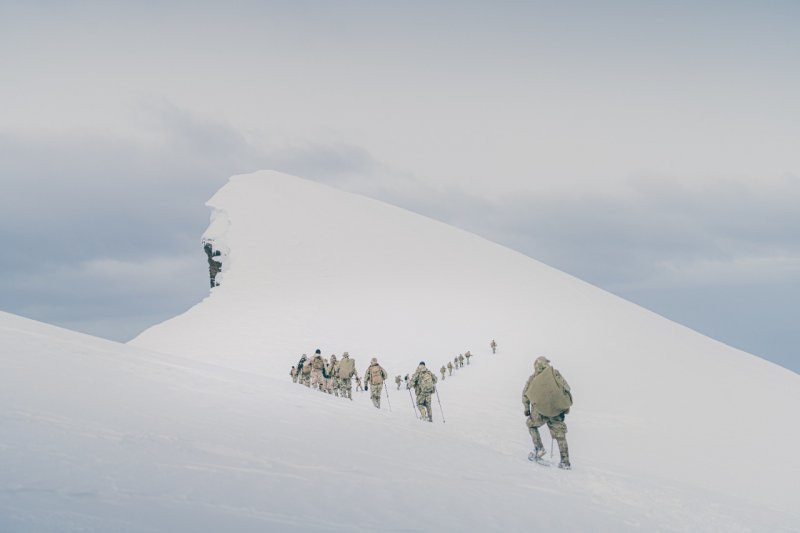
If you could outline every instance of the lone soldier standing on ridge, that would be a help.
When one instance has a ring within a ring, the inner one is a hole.
[[[538,461],[545,453],[538,428],[546,424],[552,436],[558,444],[560,455],[559,469],[571,469],[566,438],[567,428],[564,420],[573,402],[569,385],[560,373],[550,365],[550,361],[542,356],[536,359],[534,365],[534,374],[529,377],[523,390],[522,401],[527,419],[527,423],[534,446],[534,451],[528,456],[531,461]]]
[[[437,382],[437,378],[431,371],[426,368],[424,361],[421,361],[410,381],[415,390],[417,402],[421,417],[427,421],[432,422],[431,395],[435,393],[435,385]]]
[[[377,358],[373,357],[370,365],[367,369],[364,376],[365,386],[365,390],[372,389],[370,395],[372,401],[375,407],[380,409],[381,395],[384,382],[388,376],[385,370],[377,363]]]
[[[395,381],[397,388],[398,392],[400,390],[401,382],[402,384],[402,379],[400,375],[398,375],[395,377]]]
[[[442,380],[444,381],[445,380],[445,376],[446,368],[444,365],[440,368],[440,372],[442,376]]]
[[[493,339],[490,344],[491,350],[492,348],[492,353],[495,354],[496,352],[497,344],[494,339]]]

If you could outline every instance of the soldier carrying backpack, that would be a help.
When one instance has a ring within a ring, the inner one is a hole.
[[[534,374],[530,376],[523,389],[522,400],[529,430],[534,446],[534,450],[528,457],[532,460],[539,460],[545,453],[538,428],[546,424],[552,436],[558,444],[561,460],[558,466],[563,469],[571,469],[566,437],[567,427],[564,420],[573,403],[570,386],[559,372],[550,365],[550,361],[542,356],[536,359],[534,365]]]
[[[377,359],[373,357],[370,365],[367,369],[364,376],[365,386],[365,390],[372,389],[370,394],[373,404],[376,408],[380,408],[381,396],[384,381],[387,379],[388,375],[386,371],[378,364]]]
[[[354,359],[351,359],[348,352],[344,352],[341,360],[337,363],[336,372],[336,378],[343,397],[346,397],[352,400],[352,378],[356,373]],[[358,381],[358,391],[361,387],[360,381]]]
[[[421,361],[418,367],[410,380],[410,384],[414,387],[415,393],[417,397],[417,404],[422,418],[432,423],[431,395],[436,392],[435,386],[438,380],[434,374],[426,368],[424,361]]]

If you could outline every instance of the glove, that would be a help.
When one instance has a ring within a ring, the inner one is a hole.
[[[528,409],[526,409],[524,413],[526,417],[527,416],[530,417],[531,415],[531,411]]]

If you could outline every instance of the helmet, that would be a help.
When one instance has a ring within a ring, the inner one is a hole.
[[[321,354],[321,350],[318,348],[317,350],[316,348],[315,354]]]
[[[550,363],[550,360],[543,356],[540,356],[535,360],[534,364],[534,368],[542,368],[546,366]]]
[[[420,361],[419,364],[419,366],[425,366],[425,362],[424,361]]]
[[[375,357],[374,356],[371,360],[372,363],[377,363],[377,358]]]

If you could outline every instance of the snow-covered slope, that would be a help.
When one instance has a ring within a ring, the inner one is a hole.
[[[800,376],[704,337],[508,249],[400,209],[289,176],[264,172],[234,178],[211,199],[213,222],[206,236],[227,253],[220,287],[190,311],[147,331],[129,345],[115,344],[0,313],[0,440],[4,458],[0,472],[0,531],[73,531],[410,530],[414,531],[631,530],[800,531],[797,507],[800,431],[794,421],[800,401]],[[392,411],[373,409],[362,392],[351,403],[292,384],[287,371],[300,355],[318,347],[326,354],[350,351],[362,375],[369,357],[377,356],[392,375],[409,373],[422,358],[435,368],[468,348],[476,355],[470,365],[438,386],[447,424],[437,406],[434,425],[416,421],[408,391],[389,389]],[[524,459],[530,447],[519,395],[536,356],[546,354],[570,381],[576,402],[568,421],[573,471],[548,470]],[[499,341],[498,355],[490,355],[489,339]]]
[[[353,402],[337,399],[290,383],[118,344],[0,313],[0,442],[3,458],[0,474],[0,532],[131,531],[525,531],[533,528],[553,531],[702,530],[727,531],[793,531],[800,525],[797,513],[783,506],[773,510],[727,491],[705,491],[690,481],[673,481],[641,472],[625,458],[644,454],[638,447],[622,448],[626,433],[617,435],[610,458],[588,453],[587,438],[607,439],[612,432],[598,431],[607,421],[584,416],[575,421],[576,467],[571,473],[530,464],[524,458],[527,446],[519,416],[492,415],[481,403],[493,394],[473,390],[481,375],[497,377],[500,360],[483,356],[440,386],[448,423],[427,424],[414,420],[406,391],[390,390],[391,412],[372,408],[365,393],[357,393]],[[654,461],[661,461],[670,448],[663,445]],[[615,421],[619,429],[630,431],[623,421]]]
[[[501,347],[497,358],[459,381],[460,392],[442,391],[453,412],[452,431],[481,435],[486,446],[522,445],[527,441],[519,397],[535,357],[545,353],[570,381],[577,402],[568,421],[574,464],[679,481],[788,510],[798,503],[795,473],[800,471],[798,428],[793,422],[800,402],[800,376],[712,340],[520,254],[460,230],[395,207],[273,171],[233,177],[209,202],[213,212],[215,239],[230,251],[221,287],[188,312],[142,333],[132,344],[266,376],[284,377],[299,355],[320,346],[326,354],[348,351],[360,362],[361,373],[369,357],[376,354],[393,375],[410,371],[421,358],[436,368],[467,348],[487,359],[489,339],[496,338]]]

